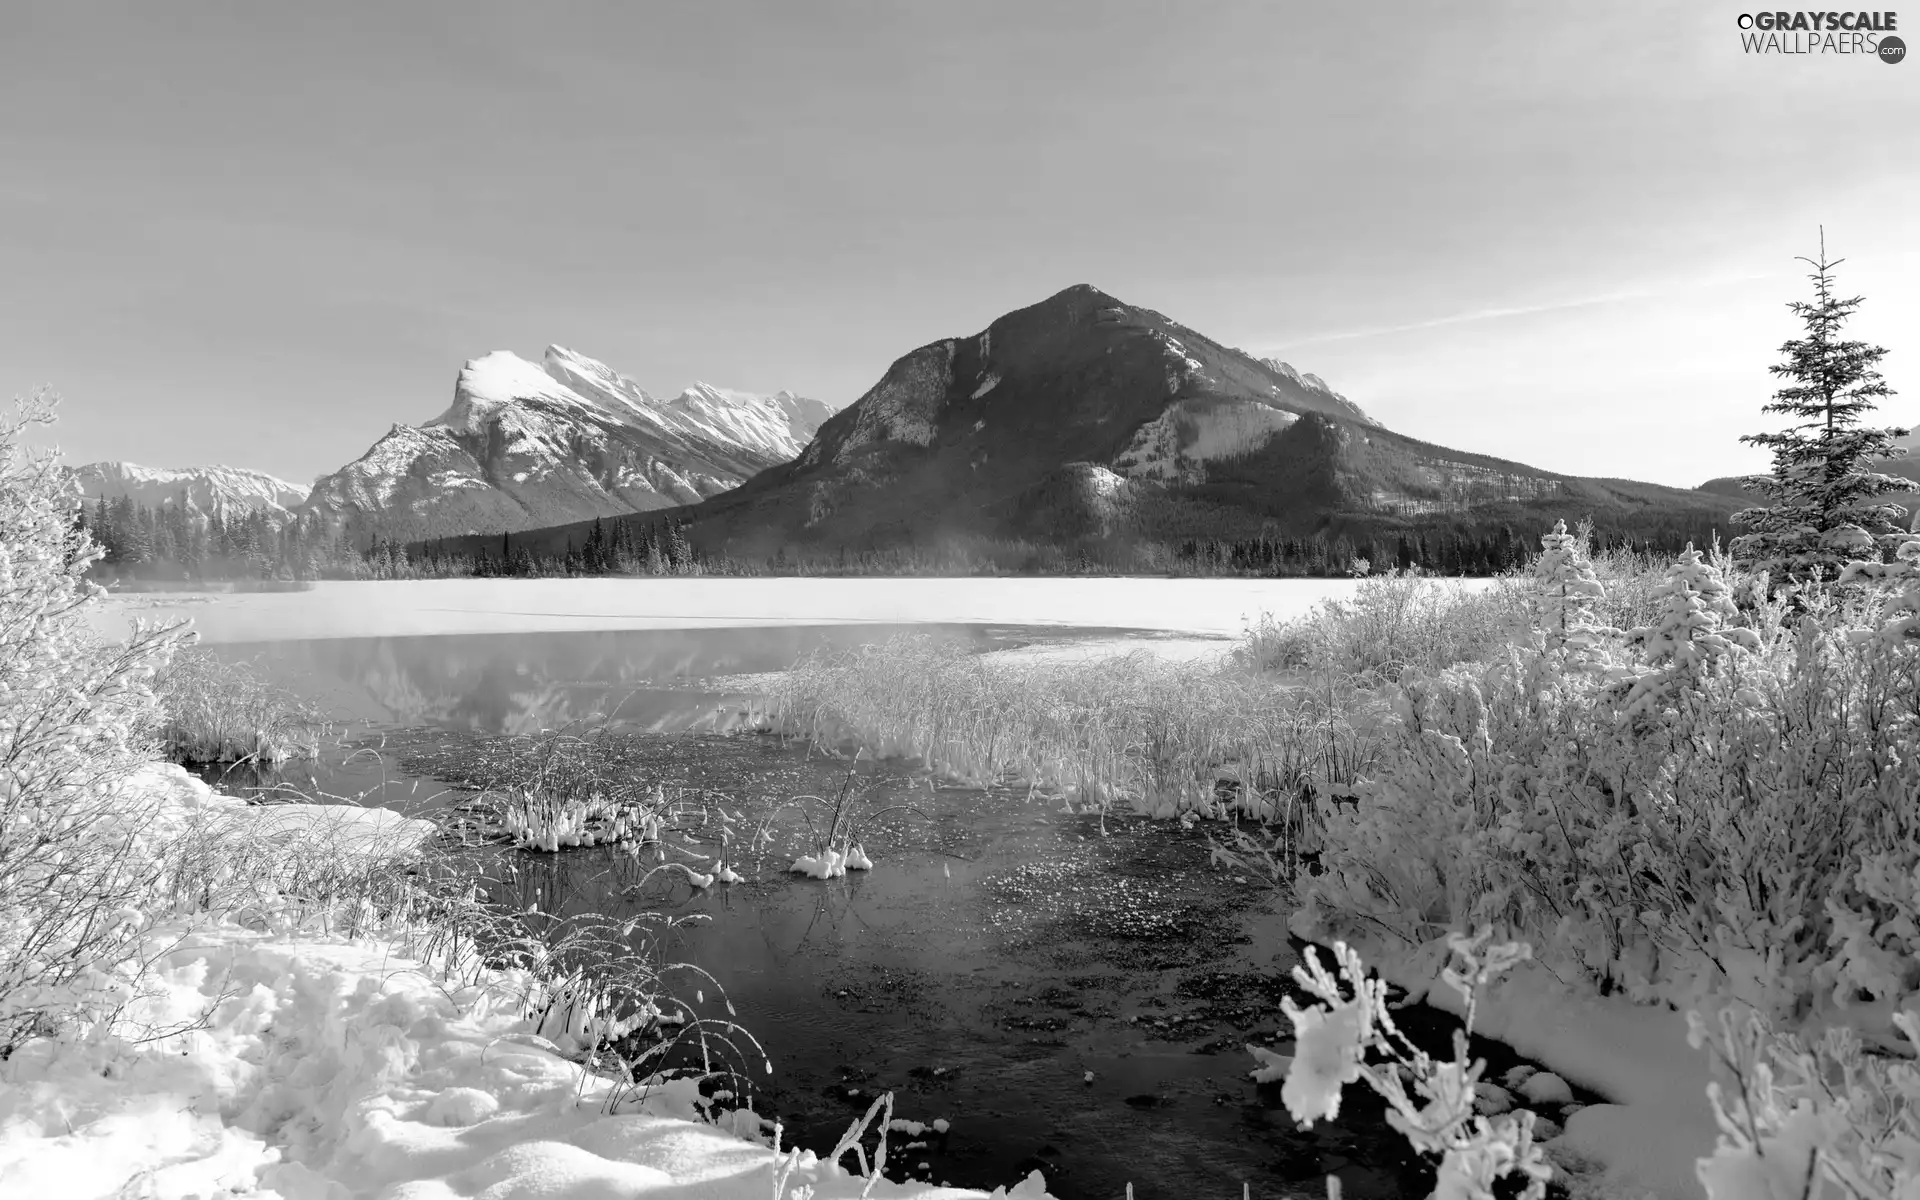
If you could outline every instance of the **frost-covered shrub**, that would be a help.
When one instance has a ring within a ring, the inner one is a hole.
[[[1262,669],[1347,675],[1365,682],[1391,682],[1407,669],[1436,670],[1464,661],[1482,661],[1508,642],[1530,599],[1528,582],[1519,575],[1502,576],[1479,588],[1403,570],[1365,579],[1349,599],[1325,601],[1306,616],[1283,622],[1267,618],[1250,630],[1240,658],[1248,665]]]
[[[1879,585],[1884,592],[1879,611],[1879,628],[1861,635],[1873,637],[1890,647],[1920,644],[1920,539],[1909,539],[1900,545],[1892,562],[1860,561],[1850,563],[1840,576],[1841,583],[1861,582]]]
[[[139,628],[125,645],[105,645],[87,625],[83,609],[101,594],[82,574],[101,552],[74,523],[77,495],[50,454],[29,454],[21,444],[28,429],[53,423],[56,400],[44,391],[16,404],[14,414],[0,422],[0,1052],[69,1017],[98,1015],[117,1006],[125,992],[119,969],[135,951],[145,900],[161,869],[146,840],[146,815],[121,792],[128,774],[153,754],[142,736],[157,716],[149,681],[183,639],[178,629]]]
[[[1590,552],[1589,560],[1604,594],[1596,599],[1594,615],[1596,623],[1604,628],[1629,629],[1651,623],[1656,618],[1659,602],[1657,593],[1670,563],[1644,552],[1622,547]]]
[[[1721,1133],[1714,1153],[1696,1167],[1709,1200],[1908,1200],[1920,1192],[1920,1074],[1912,1059],[1920,1044],[1920,1023],[1911,1012],[1892,1018],[1905,1043],[1900,1054],[1871,1053],[1847,1027],[1832,1028],[1814,1042],[1772,1034],[1757,1013],[1723,1009],[1715,1022],[1690,1013],[1690,1044],[1711,1051],[1733,1083],[1731,1090],[1715,1082],[1708,1092]]]
[[[1318,1003],[1302,1008],[1288,996],[1281,1005],[1295,1027],[1296,1054],[1284,1064],[1283,1102],[1300,1125],[1337,1117],[1344,1086],[1362,1081],[1388,1104],[1387,1122],[1422,1153],[1439,1156],[1438,1177],[1430,1200],[1494,1200],[1494,1181],[1510,1175],[1525,1181],[1518,1200],[1540,1200],[1553,1170],[1533,1141],[1534,1113],[1527,1111],[1489,1118],[1475,1113],[1476,1090],[1486,1063],[1470,1059],[1468,1049],[1478,991],[1493,978],[1529,956],[1528,946],[1511,943],[1489,946],[1489,929],[1472,936],[1456,935],[1448,941],[1461,966],[1448,966],[1442,978],[1466,1000],[1465,1026],[1455,1032],[1453,1060],[1438,1063],[1399,1032],[1388,1007],[1385,981],[1368,976],[1358,954],[1341,943],[1333,948],[1339,976],[1326,969],[1313,949],[1292,976]]]
[[[1325,875],[1298,880],[1305,921],[1328,937],[1387,931],[1417,945],[1441,931],[1490,923],[1510,929],[1564,978],[1691,1006],[1712,993],[1735,995],[1780,1020],[1881,1012],[1913,995],[1920,981],[1900,966],[1919,918],[1902,886],[1920,830],[1920,761],[1913,754],[1920,685],[1914,654],[1846,637],[1844,608],[1816,605],[1796,627],[1730,628],[1725,582],[1693,554],[1668,573],[1663,618],[1612,649],[1632,672],[1623,685],[1544,661],[1544,652],[1516,648],[1503,661],[1408,678],[1398,692],[1395,722],[1352,812],[1325,816]]]
[[[183,650],[156,678],[154,688],[163,716],[157,734],[162,752],[172,761],[188,764],[248,762],[275,765],[294,758],[312,758],[318,751],[318,734],[327,722],[316,706],[265,679],[251,664],[226,662],[205,650]]]
[[[161,753],[176,762],[258,762],[277,765],[291,758],[308,758],[319,753],[319,734],[326,723],[320,709],[263,677],[249,662],[228,662],[207,651],[193,649],[177,654],[153,680],[161,714],[157,736]]]

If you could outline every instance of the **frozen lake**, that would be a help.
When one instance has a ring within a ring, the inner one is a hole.
[[[270,593],[132,593],[116,595],[93,609],[96,626],[109,637],[124,638],[131,618],[192,618],[204,644],[326,638],[851,624],[973,624],[1131,629],[1231,638],[1264,613],[1286,618],[1306,613],[1322,600],[1350,596],[1358,584],[1350,580],[1166,579],[1162,578],[592,579],[321,582],[309,591]]]

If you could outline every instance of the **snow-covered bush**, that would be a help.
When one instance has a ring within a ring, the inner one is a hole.
[[[156,676],[154,687],[163,716],[157,734],[162,752],[172,761],[189,764],[250,762],[273,766],[295,758],[312,758],[318,751],[318,735],[327,722],[316,706],[267,680],[250,664],[225,662],[205,650],[182,651]]]
[[[1337,1118],[1344,1086],[1362,1081],[1387,1103],[1387,1122],[1421,1153],[1439,1156],[1438,1179],[1430,1200],[1493,1200],[1495,1180],[1512,1175],[1526,1181],[1519,1200],[1540,1200],[1553,1170],[1533,1140],[1535,1115],[1529,1111],[1490,1117],[1475,1114],[1476,1089],[1486,1064],[1468,1057],[1477,993],[1494,977],[1530,955],[1528,946],[1511,943],[1488,946],[1492,931],[1484,929],[1474,936],[1455,935],[1448,942],[1461,966],[1448,966],[1442,978],[1463,995],[1466,1005],[1465,1026],[1455,1032],[1453,1060],[1438,1063],[1399,1032],[1388,1007],[1385,981],[1368,976],[1358,954],[1343,944],[1333,946],[1338,976],[1321,964],[1317,952],[1309,948],[1305,966],[1293,968],[1294,980],[1318,1002],[1304,1009],[1288,997],[1281,1002],[1296,1031],[1295,1054],[1266,1069],[1283,1070],[1282,1101],[1303,1128],[1316,1120]]]
[[[1699,1161],[1698,1174],[1710,1200],[1907,1200],[1920,1193],[1920,1073],[1912,1061],[1920,1045],[1920,1020],[1911,1013],[1897,1014],[1893,1020],[1904,1040],[1904,1054],[1871,1053],[1847,1027],[1832,1028],[1816,1041],[1771,1034],[1766,1022],[1750,1010],[1722,1009],[1714,1022],[1690,1013],[1690,1044],[1711,1052],[1734,1082],[1731,1090],[1710,1084],[1709,1096],[1721,1133],[1714,1155]]]
[[[1879,613],[1879,628],[1862,634],[1876,638],[1889,647],[1920,645],[1920,539],[1909,539],[1900,544],[1892,562],[1864,561],[1853,562],[1844,569],[1840,577],[1842,583],[1861,582],[1879,585],[1884,592]]]
[[[1920,760],[1912,754],[1920,681],[1911,653],[1846,637],[1843,609],[1816,606],[1793,630],[1729,628],[1726,586],[1712,566],[1689,554],[1667,575],[1663,618],[1612,649],[1631,673],[1619,682],[1542,662],[1543,652],[1515,649],[1503,661],[1406,679],[1396,702],[1397,719],[1352,812],[1325,815],[1324,875],[1299,879],[1304,922],[1325,938],[1389,931],[1413,945],[1430,940],[1433,930],[1495,924],[1526,940],[1562,978],[1692,1007],[1714,994],[1737,996],[1778,1020],[1887,1010],[1920,987],[1899,957],[1913,949],[1905,929],[1920,918],[1900,886],[1920,823]]]
[[[1395,571],[1365,579],[1349,599],[1324,601],[1306,616],[1283,622],[1267,618],[1250,628],[1240,656],[1245,664],[1258,669],[1345,675],[1367,682],[1391,681],[1408,669],[1437,670],[1465,661],[1483,660],[1507,643],[1529,600],[1527,582],[1518,575],[1501,576],[1482,588],[1408,571]]]
[[[99,1016],[120,1004],[126,983],[117,970],[136,953],[144,901],[161,870],[146,837],[144,813],[120,794],[127,776],[153,754],[141,735],[157,718],[150,680],[184,639],[180,629],[139,626],[125,645],[106,645],[91,631],[82,609],[101,594],[82,574],[101,552],[75,524],[76,493],[51,454],[31,454],[23,444],[28,430],[53,423],[56,400],[42,391],[21,402],[0,424],[0,1052],[69,1017]]]

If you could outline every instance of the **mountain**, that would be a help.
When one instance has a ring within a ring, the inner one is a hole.
[[[1905,506],[1908,510],[1909,528],[1920,532],[1920,426],[1910,427],[1905,437],[1896,440],[1896,444],[1907,450],[1907,457],[1881,461],[1876,467],[1877,471],[1915,481],[1915,488],[1888,494],[1886,500]],[[1764,503],[1766,499],[1741,487],[1741,477],[1718,477],[1700,485],[1699,492],[1739,499],[1741,508]]]
[[[695,503],[733,488],[752,475],[795,457],[834,410],[827,404],[785,392],[765,396],[697,384],[672,399],[658,399],[602,363],[558,346],[549,346],[539,364],[501,350],[467,362],[457,377],[451,407],[422,426],[396,425],[357,461],[315,482],[307,508],[400,536],[494,533]]]
[[[264,511],[283,515],[304,502],[308,489],[262,472],[226,466],[193,467],[174,469],[156,468],[118,461],[101,461],[69,469],[89,504],[103,497],[112,502],[126,495],[140,506],[157,507],[163,502],[176,502],[184,491],[190,508],[208,513],[220,505],[230,511]]]
[[[756,557],[791,547],[870,549],[921,545],[946,536],[1012,539],[1227,539],[1474,526],[1497,520],[1548,525],[1558,516],[1612,515],[1624,522],[1722,524],[1733,505],[1722,497],[1622,480],[1581,479],[1417,441],[1386,429],[1315,376],[1234,350],[1158,313],[1081,285],[999,318],[975,336],[934,341],[899,358],[860,400],[827,420],[801,454],[685,511],[695,543],[709,551]]]

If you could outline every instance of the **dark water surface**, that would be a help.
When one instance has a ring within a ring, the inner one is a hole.
[[[1362,1088],[1350,1087],[1341,1122],[1297,1131],[1272,1086],[1254,1085],[1246,1042],[1290,1050],[1290,1024],[1278,1007],[1298,958],[1278,892],[1210,865],[1207,828],[1062,813],[1057,798],[941,787],[901,764],[846,764],[761,735],[700,732],[740,697],[697,690],[700,679],[782,669],[808,649],[884,637],[871,628],[359,639],[220,648],[364,722],[357,752],[338,746],[291,782],[318,791],[409,808],[450,803],[449,782],[486,782],[479,765],[502,737],[581,720],[621,703],[624,767],[668,788],[701,791],[729,814],[741,883],[698,890],[655,856],[602,848],[519,855],[516,904],[538,899],[544,911],[702,916],[673,935],[665,957],[703,968],[721,988],[686,978],[676,995],[703,1018],[726,1019],[721,992],[773,1062],[769,1077],[751,1052],[729,1063],[752,1079],[755,1111],[782,1120],[791,1138],[824,1154],[881,1091],[895,1092],[895,1117],[952,1127],[912,1151],[896,1133],[890,1158],[919,1178],[993,1188],[1040,1167],[1061,1200],[1119,1200],[1129,1182],[1139,1200],[1322,1196],[1329,1172],[1362,1200],[1425,1195],[1432,1182]],[[875,869],[821,882],[787,873],[810,836],[797,796],[833,797],[846,786],[857,814],[910,803],[862,827]],[[700,868],[720,850],[712,833],[686,832],[669,856]],[[980,649],[1020,643],[1027,630],[933,630]],[[1518,1060],[1491,1044],[1478,1048],[1499,1071]],[[745,856],[740,831],[763,830],[767,844]],[[1438,1051],[1448,1029],[1438,1022],[1427,1032]]]

